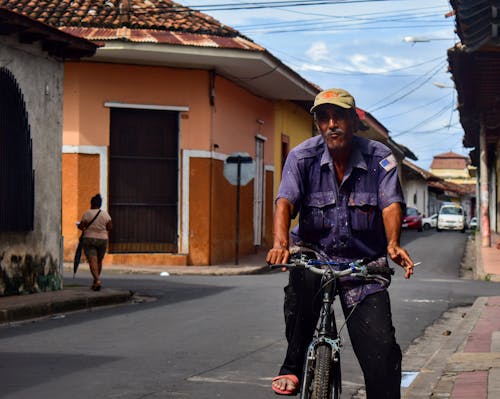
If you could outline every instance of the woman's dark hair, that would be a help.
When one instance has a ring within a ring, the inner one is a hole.
[[[100,194],[96,194],[95,196],[91,198],[91,207],[96,208],[100,208],[102,204],[102,198]]]

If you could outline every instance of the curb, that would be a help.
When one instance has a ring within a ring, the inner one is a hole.
[[[135,266],[117,265],[103,265],[103,272],[113,274],[130,274],[155,275],[166,272],[170,275],[181,276],[185,275],[190,276],[227,276],[248,275],[263,274],[270,271],[269,266],[219,266],[143,266],[139,267]],[[72,266],[64,264],[64,273],[72,273]],[[79,271],[89,272],[87,265],[81,265]]]
[[[458,352],[465,342],[469,334],[476,324],[487,302],[487,297],[478,297],[474,303],[460,322],[455,330],[444,343],[431,354],[424,363],[418,366],[419,373],[409,387],[404,391],[403,399],[409,399],[449,397],[452,386],[447,375],[450,360],[453,355]]]
[[[68,288],[60,291],[56,291],[14,296],[6,298],[0,302],[0,324],[27,320],[62,313],[87,309],[91,309],[95,307],[109,305],[115,305],[129,301],[132,297],[133,293],[128,291],[109,289],[104,289],[98,292],[89,292],[88,288],[77,287],[79,288]]]

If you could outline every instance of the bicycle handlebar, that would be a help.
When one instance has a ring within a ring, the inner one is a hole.
[[[322,275],[328,272],[334,277],[351,276],[356,277],[366,277],[369,275],[394,275],[394,269],[389,267],[374,266],[370,266],[368,259],[362,259],[351,262],[322,261],[314,259],[307,260],[301,259],[295,259],[287,264],[277,264],[269,265],[271,269],[283,268],[290,269],[306,269],[316,274]],[[336,270],[331,267],[334,266],[346,267],[342,270]],[[319,266],[331,266],[327,268],[316,267]]]

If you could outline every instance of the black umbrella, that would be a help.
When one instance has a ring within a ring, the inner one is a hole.
[[[74,268],[73,267],[74,272],[73,279],[78,269],[78,267],[80,263],[82,252],[82,237],[80,237],[78,245],[75,252],[74,260],[73,264]]]
[[[78,267],[80,263],[82,251],[83,233],[84,235],[85,230],[89,228],[99,215],[101,212],[101,210],[99,210],[89,223],[82,229],[82,234],[81,234],[77,248],[75,252],[74,261],[73,266],[74,264],[74,273],[73,277],[74,277],[78,269]]]

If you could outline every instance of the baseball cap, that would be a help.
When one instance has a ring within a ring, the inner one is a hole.
[[[355,108],[355,101],[352,95],[347,91],[343,89],[333,88],[332,89],[328,89],[321,92],[316,96],[313,107],[310,110],[311,114],[315,111],[317,107],[323,104],[330,104],[338,106],[347,109],[351,108]]]

